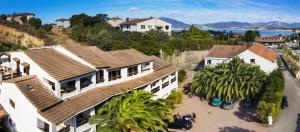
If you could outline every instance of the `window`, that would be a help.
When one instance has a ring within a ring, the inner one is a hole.
[[[51,87],[54,92],[55,90],[55,83],[50,81],[48,83]]]
[[[150,70],[150,63],[149,62],[147,63],[142,64],[141,68],[142,66],[142,72]]]
[[[41,119],[37,119],[37,127],[44,132],[49,132],[49,124],[40,120]]]
[[[15,103],[10,99],[9,98],[9,102],[12,107],[15,108]]]
[[[165,26],[165,29],[168,30],[169,30],[169,26]]]
[[[74,80],[72,81],[71,81],[61,84],[61,93],[62,95],[65,94],[72,92],[76,90],[76,84],[75,86],[76,81]]]
[[[250,61],[251,63],[255,63],[255,59],[251,59]]]
[[[207,60],[207,65],[211,65],[211,60]]]
[[[109,71],[109,81],[116,80],[121,78],[121,70],[112,70],[114,71]]]
[[[148,28],[151,29],[152,27],[152,25],[148,25]]]
[[[138,66],[132,66],[134,67],[129,67],[128,70],[128,76],[132,76],[138,74]]]
[[[141,29],[145,29],[145,25],[141,25]]]
[[[126,25],[126,28],[129,29],[130,29],[130,25]]]
[[[98,72],[97,70],[96,77],[96,83],[99,83],[104,82],[104,71],[103,70],[99,70]]]
[[[92,84],[91,77],[90,75],[89,77],[81,78],[80,81],[80,87],[81,89],[87,87],[91,84]]]

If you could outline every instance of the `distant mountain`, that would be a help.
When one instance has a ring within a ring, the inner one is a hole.
[[[231,21],[233,22],[222,22],[212,23],[200,25],[200,26],[204,26],[214,28],[257,28],[255,27],[264,28],[298,28],[300,27],[300,23],[290,23],[275,21],[259,23],[255,23],[241,22]]]
[[[200,26],[204,26],[214,28],[237,28],[250,27],[251,25],[250,23],[244,22],[240,22],[232,21],[230,22],[225,22],[211,23],[202,25]]]
[[[165,17],[161,17],[158,19],[160,19],[171,24],[172,24],[172,28],[183,29],[189,28],[190,26],[190,25],[180,21],[170,18]]]

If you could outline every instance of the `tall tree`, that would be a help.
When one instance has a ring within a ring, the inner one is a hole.
[[[258,66],[251,64],[244,63],[241,59],[235,58],[227,63],[222,63],[214,67],[208,66],[198,72],[192,82],[192,92],[195,94],[204,94],[208,100],[215,97],[220,97],[226,100],[230,100],[238,98],[238,99],[248,97],[254,97],[261,89],[266,79],[266,75]]]
[[[7,20],[7,15],[3,14],[0,14],[0,20]]]
[[[133,91],[126,92],[126,93],[119,96],[114,97],[106,103],[97,111],[96,115],[90,118],[90,124],[98,124],[98,131],[110,131],[127,132],[131,130],[136,131],[162,131],[162,132],[166,131],[167,124],[162,120],[164,119],[173,120],[171,115],[172,111],[168,106],[165,100],[153,100],[154,94],[144,91],[145,90]]]
[[[259,32],[255,30],[256,31],[251,30],[247,30],[249,31],[246,31],[244,37],[244,41],[248,42],[252,42],[255,41],[255,38],[260,36],[260,33]]]
[[[27,23],[33,27],[37,29],[41,27],[42,22],[41,19],[37,18],[30,18]]]
[[[209,31],[203,31],[199,29],[199,28],[195,26],[192,26],[188,29],[190,30],[185,31],[184,35],[186,39],[199,40],[207,39],[211,39],[211,33],[210,35]]]

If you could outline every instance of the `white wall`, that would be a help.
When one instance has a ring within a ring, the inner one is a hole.
[[[216,65],[225,61],[229,59],[227,58],[217,58],[209,57],[205,57],[205,66],[209,66],[208,65],[211,66],[216,66]],[[210,65],[208,64],[208,60],[211,60],[211,64]]]
[[[269,73],[278,68],[277,62],[275,61],[276,62],[271,62],[271,61],[264,58],[248,50],[247,50],[243,52],[238,55],[240,58],[244,60],[244,62],[248,63],[252,63],[250,61],[251,59],[255,59],[255,64],[259,65],[261,70],[262,70],[267,73]]]
[[[0,88],[1,90],[0,98],[0,102],[1,104],[8,114],[13,123],[15,124],[14,127],[8,125],[8,120],[5,121],[6,126],[8,126],[12,131],[25,132],[32,132],[39,131],[37,127],[37,111],[36,109],[19,90],[14,84],[7,83],[3,83]],[[9,102],[9,98],[10,99],[15,103],[15,108],[12,107]]]
[[[143,33],[148,31],[152,29],[156,30],[158,26],[163,28],[161,28],[161,31],[166,32],[170,35],[171,35],[172,27],[172,25],[166,22],[156,18],[155,18],[145,21],[142,22],[137,24],[137,30],[135,31],[141,32]],[[145,29],[143,29],[142,30],[141,25],[145,25]],[[167,31],[166,26],[169,26],[169,28]]]
[[[70,21],[56,21],[56,27],[61,28],[70,28],[71,24],[70,25]]]
[[[11,56],[11,58],[15,58],[15,57],[20,59],[20,64],[21,64],[24,62],[28,63],[29,65],[30,63],[30,75],[36,75],[39,79],[40,80],[46,85],[44,86],[49,86],[44,82],[42,81],[44,78],[56,84],[57,85],[59,84],[57,80],[56,80],[52,77],[38,65],[23,52],[9,52],[9,53]],[[52,88],[48,87],[49,91],[52,91],[56,96],[57,94],[57,98],[58,96],[59,98],[58,93],[59,92],[56,86],[56,91],[53,91]],[[23,71],[23,66],[21,65],[20,67],[21,71]]]
[[[115,27],[119,27],[120,25],[123,21],[124,20],[116,20],[112,19],[114,20],[108,20],[108,22],[111,26]]]

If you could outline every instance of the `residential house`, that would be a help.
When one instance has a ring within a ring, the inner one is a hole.
[[[116,27],[120,27],[120,24],[124,22],[123,21],[122,18],[117,17],[113,17],[111,18],[107,21],[111,26]]]
[[[30,18],[34,18],[35,14],[31,13],[15,13],[7,15],[7,20],[10,21],[15,21],[21,24],[23,23],[21,18],[24,17],[27,19],[25,20],[29,20]]]
[[[74,132],[92,132],[96,131],[96,124],[89,124],[88,120],[90,116],[94,115],[96,110],[100,108],[108,99],[131,89],[139,90],[143,89],[149,92],[155,93],[155,99],[160,98],[166,98],[172,91],[178,87],[178,72],[176,67],[158,57],[145,55],[136,50],[132,49],[121,50],[105,52],[93,46],[74,45],[61,45],[31,49],[24,51],[10,52],[3,57],[7,61],[2,64],[0,90],[0,116],[3,120],[5,125],[12,131],[25,132],[65,132],[69,131]]]
[[[271,36],[269,37],[257,37],[255,38],[255,42],[261,43],[267,46],[277,45],[277,46],[283,43],[286,39],[284,36]]]
[[[250,63],[252,64],[259,65],[261,69],[262,70],[267,73],[269,73],[278,68],[277,63],[277,54],[272,50],[267,48],[263,45],[258,43],[255,43],[251,45],[214,45],[213,47],[205,58],[205,66],[215,66],[220,63],[226,62],[234,57],[238,57],[242,59],[246,63]]]
[[[56,27],[59,28],[70,28],[71,24],[70,25],[70,20],[65,18],[61,18],[59,19],[58,19],[54,22],[56,22]]]
[[[127,17],[126,22],[120,24],[121,26],[121,30],[124,31],[139,32],[144,33],[148,31],[153,29],[154,30],[162,31],[168,33],[168,35],[171,35],[172,30],[172,26],[171,24],[157,18],[151,17],[149,18],[139,19],[135,19],[129,20]]]

